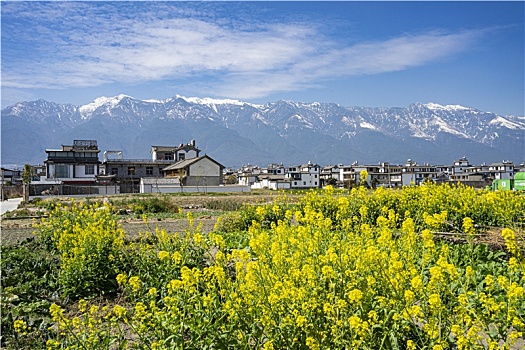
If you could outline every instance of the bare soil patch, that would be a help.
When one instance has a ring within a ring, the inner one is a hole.
[[[126,238],[133,240],[139,237],[140,232],[155,232],[156,229],[165,230],[169,233],[181,233],[188,229],[188,219],[148,219],[147,224],[143,219],[126,218],[128,219],[119,220],[126,234]],[[12,245],[23,241],[34,236],[35,228],[33,227],[34,221],[30,219],[22,220],[2,220],[1,231],[0,235],[1,239],[1,245]],[[211,232],[218,218],[207,215],[199,215],[195,213],[194,225],[196,226],[202,223],[202,232],[205,233]]]

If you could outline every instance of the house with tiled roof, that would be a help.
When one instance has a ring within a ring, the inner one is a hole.
[[[293,166],[289,167],[285,177],[289,179],[292,190],[295,189],[317,188],[321,187],[320,178],[320,174],[321,168],[318,164],[314,164],[310,162],[306,164],[297,166]]]
[[[166,167],[161,170],[165,178],[174,178],[178,179],[182,186],[217,186],[223,184],[223,172],[224,166],[205,154],[206,155],[195,158],[181,160],[173,164]]]
[[[199,157],[200,150],[195,145],[195,140],[191,140],[191,142],[187,144],[182,143],[178,146],[152,146],[151,151],[152,156],[152,160],[167,161],[175,161],[175,162],[187,159]]]

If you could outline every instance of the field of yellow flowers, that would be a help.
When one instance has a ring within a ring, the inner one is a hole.
[[[27,284],[37,291],[23,290],[26,276],[18,284],[3,280],[2,305],[16,306],[7,325],[2,322],[2,342],[12,348],[83,349],[478,349],[519,349],[525,346],[525,269],[523,233],[525,198],[520,193],[477,191],[469,187],[427,184],[423,186],[371,191],[365,189],[309,191],[291,204],[284,194],[271,204],[249,205],[219,219],[212,233],[204,235],[189,212],[187,229],[182,232],[167,232],[153,227],[136,240],[127,242],[109,207],[79,204],[66,207],[58,205],[38,226],[38,238],[27,255],[39,251],[40,265],[35,264],[34,278],[42,268],[48,280],[41,285]],[[498,251],[475,241],[491,227],[499,227],[506,247]],[[25,293],[48,293],[38,306],[33,305],[26,311],[14,297]],[[454,243],[438,238],[443,231],[456,238]]]

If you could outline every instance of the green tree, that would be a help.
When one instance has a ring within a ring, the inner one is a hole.
[[[329,178],[326,183],[328,185],[330,185],[334,187],[337,186],[338,182],[337,179],[333,178]]]
[[[366,186],[368,185],[367,181],[368,177],[368,173],[367,170],[363,170],[360,172],[359,185],[362,186]]]
[[[237,182],[237,177],[233,174],[232,174],[225,177],[224,182],[226,184],[236,184]]]
[[[29,185],[32,179],[32,167],[28,164],[24,164],[24,169],[22,174],[23,190],[23,199],[26,204],[29,200]]]

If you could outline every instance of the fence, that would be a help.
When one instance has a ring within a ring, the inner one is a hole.
[[[70,195],[83,195],[87,196],[92,195],[108,195],[117,194],[121,193],[120,189],[118,185],[72,185],[58,184],[54,185],[46,184],[31,184],[29,194],[31,196],[63,195],[67,196]]]

